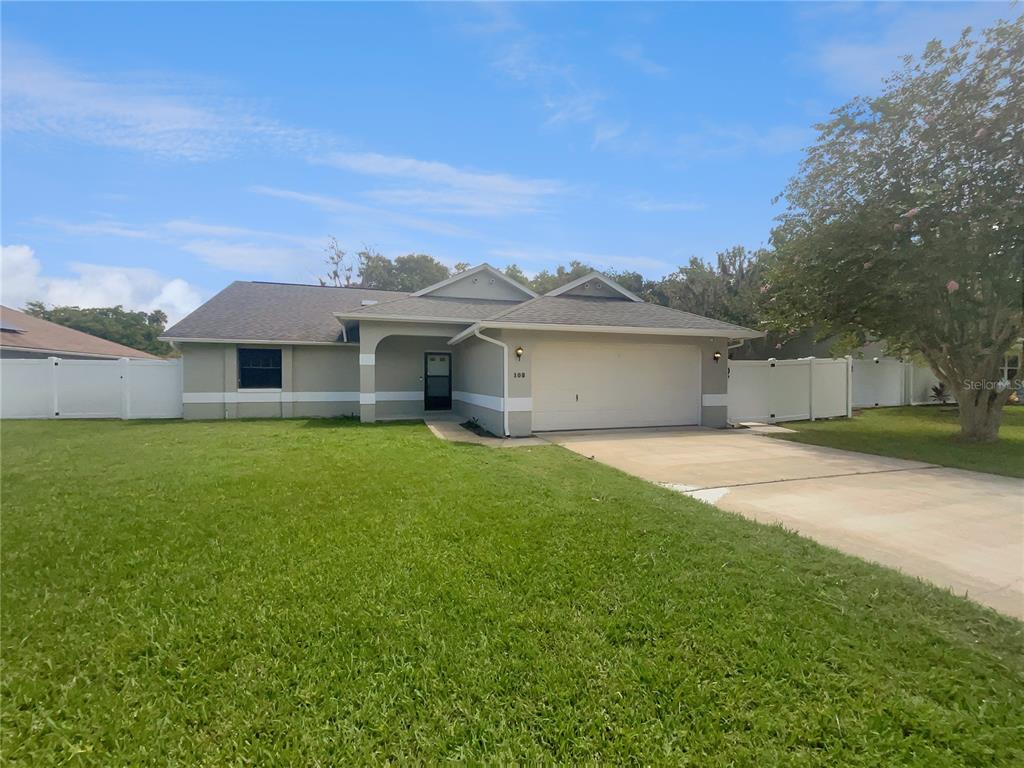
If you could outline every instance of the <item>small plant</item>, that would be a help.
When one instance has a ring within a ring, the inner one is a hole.
[[[931,399],[943,405],[947,403],[949,399],[949,393],[944,382],[939,382],[939,383],[931,387]]]
[[[493,433],[486,429],[479,421],[477,417],[472,417],[459,425],[479,436],[490,437],[497,437]]]

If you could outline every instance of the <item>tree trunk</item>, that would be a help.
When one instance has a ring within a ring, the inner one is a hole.
[[[957,390],[957,400],[959,408],[959,419],[961,430],[959,437],[962,441],[972,443],[992,443],[997,442],[1003,407],[1009,395],[1009,390],[983,389],[962,389]]]

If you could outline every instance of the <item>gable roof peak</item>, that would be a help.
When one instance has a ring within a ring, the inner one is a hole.
[[[591,271],[585,275],[555,289],[544,295],[551,297],[563,295],[591,281],[596,280],[602,283],[614,291],[633,302],[644,302],[641,298],[602,273],[597,271]]]
[[[416,297],[425,296],[454,283],[482,272],[486,272],[496,278],[501,280],[519,290],[527,297],[536,298],[538,294],[529,288],[512,279],[496,268],[485,262],[476,266],[453,275],[446,279],[415,292],[409,295]]]

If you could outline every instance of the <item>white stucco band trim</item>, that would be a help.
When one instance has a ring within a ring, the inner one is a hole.
[[[452,396],[453,400],[460,401],[498,412],[503,412],[503,399],[497,396],[458,391],[453,391]],[[513,412],[522,412],[533,411],[532,398],[526,397],[515,398],[509,397],[508,402],[508,411]]]
[[[281,402],[285,403],[308,402],[357,402],[359,398],[359,392],[300,392],[256,391],[248,392],[240,391],[238,392],[187,392],[182,395],[183,404],[234,403],[272,403]]]
[[[459,401],[498,412],[502,412],[502,397],[459,391],[453,391],[452,396],[453,400]]]
[[[704,394],[702,397],[702,405],[706,407],[711,407],[728,406],[728,394]]]
[[[424,396],[423,391],[417,390],[415,391],[401,391],[379,392],[375,393],[376,402],[393,401],[422,401]]]
[[[375,354],[371,353],[369,354],[361,353],[359,356],[359,364],[367,366],[375,366]]]

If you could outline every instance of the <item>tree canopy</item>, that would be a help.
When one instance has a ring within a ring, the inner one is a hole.
[[[397,257],[393,260],[368,247],[356,253],[353,261],[339,245],[334,237],[330,237],[326,250],[327,254],[325,261],[328,267],[327,273],[319,278],[320,285],[348,286],[397,291],[413,292],[450,277],[452,272],[447,266],[431,256],[424,254],[410,254]],[[354,274],[358,275],[358,281],[353,279]]]
[[[968,30],[949,48],[934,40],[919,58],[906,57],[904,67],[886,81],[882,94],[873,98],[856,98],[833,112],[784,193],[788,206],[771,238],[776,250],[766,280],[768,318],[778,329],[793,330],[817,325],[823,334],[846,334],[858,340],[883,339],[893,349],[922,355],[957,398],[963,438],[974,441],[994,441],[1009,389],[999,382],[1001,357],[1024,332],[1022,306],[1024,263],[1024,20],[1011,23],[1002,22],[975,38]]]
[[[173,349],[169,344],[157,339],[165,330],[167,315],[159,309],[151,312],[126,310],[120,305],[102,308],[80,308],[76,306],[56,306],[48,309],[41,301],[31,301],[26,304],[25,312],[39,318],[159,356],[173,355]]]

